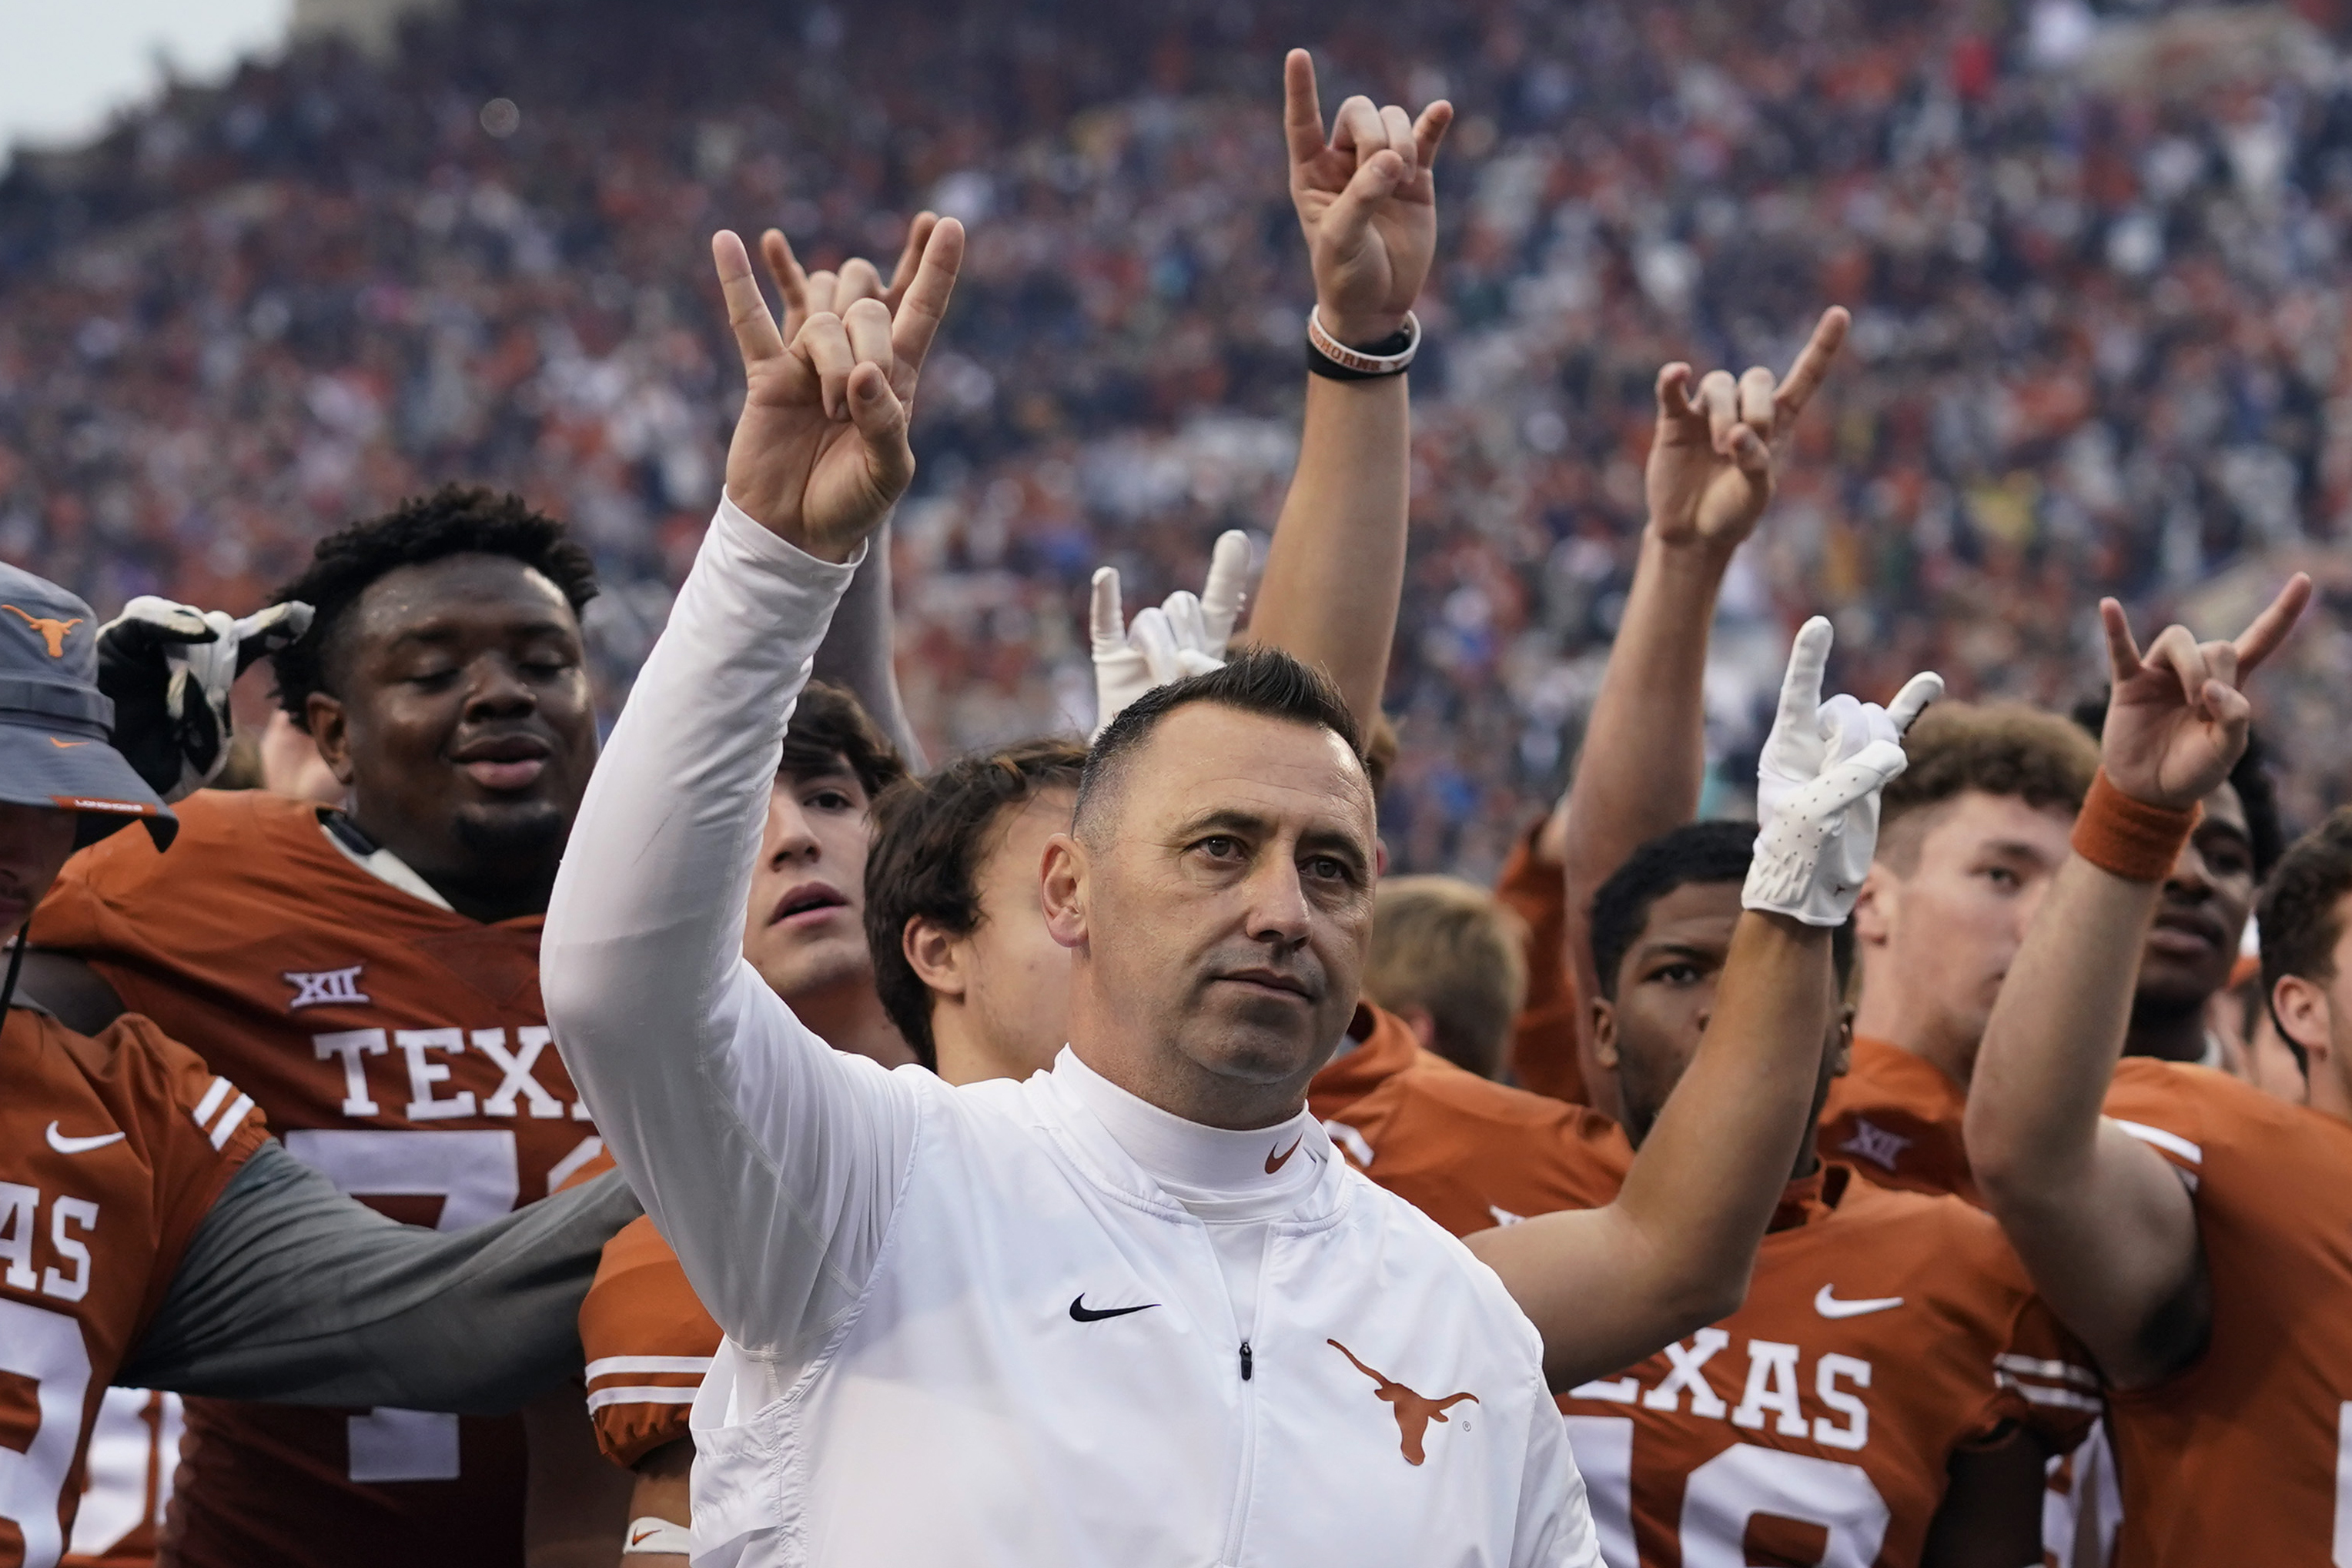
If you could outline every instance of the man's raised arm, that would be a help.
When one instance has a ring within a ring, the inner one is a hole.
[[[2102,769],[2075,829],[2074,849],[2048,890],[1991,1012],[1970,1087],[1965,1140],[1978,1185],[2044,1298],[2092,1352],[2116,1387],[2142,1387],[2172,1374],[2201,1345],[2210,1317],[2192,1198],[2163,1158],[2100,1115],[2128,1026],[2142,946],[2164,883],[2206,797],[2225,780],[2245,746],[2251,712],[2240,685],[2284,638],[2310,596],[2310,580],[2298,574],[2239,639],[2199,643],[2184,627],[2168,627],[2142,656],[2116,601],[2101,602],[2115,685],[2102,742]]]
[[[911,1145],[915,1088],[816,1040],[740,956],[742,908],[783,728],[866,536],[903,494],[914,472],[907,423],[918,373],[946,306],[963,248],[960,225],[939,224],[896,317],[877,298],[811,315],[787,344],[768,309],[740,238],[721,232],[712,248],[748,381],[718,515],[597,768],[556,885],[542,947],[542,987],[561,1050],[615,1156],[715,1317],[739,1343],[792,1354],[856,1297],[887,1220],[889,1203]]]
[[[1308,374],[1299,461],[1271,543],[1249,638],[1320,667],[1339,685],[1366,734],[1378,716],[1402,592],[1410,493],[1410,426],[1406,376],[1402,371],[1340,381],[1322,372]],[[1286,128],[1293,200],[1309,250],[1320,328],[1344,348],[1391,359],[1412,346],[1402,338],[1433,258],[1436,229],[1433,162],[1453,117],[1452,105],[1439,99],[1413,119],[1402,108],[1352,96],[1340,105],[1327,141],[1311,60],[1305,50],[1292,50],[1286,61]]]
[[[1467,1239],[1474,1251],[1495,1269],[1544,1338],[1547,1375],[1561,1389],[1620,1370],[1738,1307],[1764,1231],[1806,1138],[1828,1024],[1838,1003],[1830,956],[1830,933],[1846,920],[1874,847],[1879,791],[1906,767],[1901,734],[1942,689],[1936,675],[1915,676],[1888,709],[1819,695],[1832,632],[1818,617],[1799,632],[1759,772],[1759,831],[1717,1001],[1696,1057],[1657,1116],[1616,1200],[1601,1209],[1548,1214]]]
[[[1590,909],[1594,894],[1641,844],[1693,819],[1698,808],[1704,771],[1704,685],[1709,634],[1725,571],[1772,498],[1780,454],[1801,410],[1818,388],[1846,333],[1850,319],[1843,308],[1826,310],[1784,381],[1756,366],[1735,380],[1727,371],[1712,371],[1693,388],[1690,365],[1669,363],[1656,378],[1657,420],[1644,476],[1649,516],[1624,612],[1591,713],[1564,810],[1565,948],[1577,995],[1586,1002],[1601,994],[1590,944]],[[1593,1092],[1604,1080],[1590,1069],[1590,1019],[1580,1009],[1576,1030],[1580,1079]]]

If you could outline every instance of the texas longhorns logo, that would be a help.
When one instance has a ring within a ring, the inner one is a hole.
[[[1417,1467],[1425,1461],[1424,1438],[1429,1422],[1448,1423],[1444,1410],[1460,1402],[1479,1403],[1475,1395],[1463,1391],[1440,1399],[1428,1398],[1365,1364],[1335,1338],[1326,1340],[1355,1366],[1376,1383],[1376,1397],[1392,1406],[1401,1433],[1401,1450],[1407,1462]]]
[[[81,618],[64,621],[32,616],[13,604],[0,604],[0,608],[14,613],[43,638],[48,653],[53,659],[61,657],[64,650],[64,640],[72,628],[81,623]]]

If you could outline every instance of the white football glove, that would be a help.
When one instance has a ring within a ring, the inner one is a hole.
[[[119,616],[100,629],[97,647],[99,685],[115,705],[112,744],[166,802],[180,800],[212,781],[226,765],[233,733],[228,694],[237,676],[257,658],[289,645],[309,629],[312,607],[296,601],[276,604],[239,620],[147,594],[131,599]]]
[[[1121,710],[1153,687],[1220,668],[1242,604],[1251,559],[1247,534],[1238,529],[1223,532],[1215,544],[1202,594],[1178,590],[1160,605],[1143,609],[1129,626],[1123,620],[1119,578],[1116,568],[1102,567],[1093,575],[1090,613],[1090,642],[1097,696],[1097,722],[1091,738],[1098,737]]]
[[[1796,635],[1774,725],[1760,757],[1758,799],[1759,833],[1741,902],[1746,908],[1782,914],[1812,926],[1835,927],[1848,920],[1874,852],[1880,813],[1880,791],[1907,766],[1901,737],[1922,711],[1943,694],[1942,678],[1931,673],[1914,675],[1886,709],[1841,694],[1824,704],[1820,693],[1833,634],[1828,620],[1815,616]]]

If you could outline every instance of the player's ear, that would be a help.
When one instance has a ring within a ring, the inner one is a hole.
[[[1899,897],[1899,882],[1881,863],[1873,862],[1858,892],[1853,914],[1856,942],[1863,946],[1885,946],[1891,937],[1891,928]]]
[[[2304,977],[2288,973],[2279,977],[2271,998],[2273,1011],[2283,1034],[2304,1051],[2311,1063],[2310,1075],[2315,1075],[2318,1064],[2332,1055],[2332,1008],[2325,988]]]
[[[1434,1051],[1435,1048],[1434,1018],[1427,1009],[1415,1006],[1408,1006],[1397,1009],[1396,1015],[1405,1025],[1423,1050]]]
[[[1843,1005],[1838,1010],[1835,1039],[1830,1052],[1829,1073],[1832,1078],[1845,1076],[1850,1068],[1855,1008]]]
[[[320,690],[308,695],[303,726],[311,736],[320,756],[338,782],[347,787],[353,783],[354,770],[352,763],[345,709],[339,700]]]
[[[1059,946],[1076,949],[1087,941],[1087,899],[1088,871],[1084,845],[1070,833],[1055,833],[1047,844],[1041,866],[1041,901],[1049,933]]]
[[[969,980],[963,961],[967,948],[964,942],[928,917],[918,915],[909,917],[902,933],[902,952],[916,975],[928,989],[940,997],[962,999],[967,994]]]
[[[1615,1072],[1619,1067],[1613,1000],[1604,998],[1594,998],[1591,1003],[1591,1049],[1594,1062],[1605,1071]]]

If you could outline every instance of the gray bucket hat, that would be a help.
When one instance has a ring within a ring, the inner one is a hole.
[[[77,847],[88,847],[133,820],[142,821],[159,851],[168,847],[178,828],[173,813],[110,743],[115,705],[100,692],[96,680],[97,624],[87,603],[52,583],[15,567],[0,563],[0,802],[70,810],[81,816]]]

